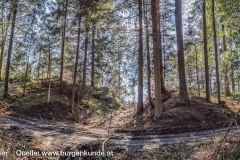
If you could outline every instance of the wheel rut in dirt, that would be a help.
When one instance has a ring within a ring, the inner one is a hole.
[[[176,134],[171,134],[155,135],[135,136],[127,136],[120,140],[111,140],[111,142],[124,146],[129,149],[138,150],[152,149],[157,148],[161,145],[168,144],[174,144],[184,142],[193,142],[203,140],[208,140],[213,138],[220,137],[226,133],[227,128],[222,128],[220,129],[203,131],[193,132],[188,132]],[[237,130],[237,128],[233,127],[230,132],[231,133]]]
[[[94,129],[88,129],[68,124],[60,123],[56,123],[41,121],[35,119],[23,118],[11,116],[6,116],[8,117],[0,117],[0,121],[1,127],[6,128],[16,127],[17,128],[28,132],[31,133],[31,136],[35,137],[40,140],[41,140],[44,145],[45,148],[53,149],[59,149],[63,147],[70,146],[76,143],[76,144],[83,143],[87,143],[93,141],[104,139],[106,136],[107,138],[107,134],[104,130]]]
[[[59,123],[54,123],[41,121],[33,119],[28,119],[17,117],[8,116],[10,117],[0,117],[1,126],[8,128],[14,126],[28,131],[32,133],[32,136],[42,139],[47,146],[46,147],[56,148],[65,147],[73,145],[73,143],[78,144],[84,144],[95,141],[103,140],[107,139],[108,135],[108,131],[94,128],[89,128],[82,126]],[[144,133],[146,134],[130,135],[127,133],[113,133],[109,136],[114,136],[108,142],[114,144],[119,145],[127,149],[133,148],[138,150],[155,148],[163,144],[168,144],[184,142],[186,141],[191,142],[199,140],[210,139],[214,137],[224,135],[226,128],[215,129],[203,131],[179,133],[165,134],[153,134],[158,132],[152,132],[152,134]],[[232,131],[237,130],[233,126]]]

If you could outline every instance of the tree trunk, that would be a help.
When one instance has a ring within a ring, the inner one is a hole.
[[[239,95],[240,93],[240,83],[239,82],[240,82],[238,78],[238,93]]]
[[[225,93],[226,97],[229,96],[230,96],[229,81],[227,73],[228,75],[228,65],[225,61],[224,64],[225,65],[223,65],[225,70],[224,74],[225,88]],[[222,25],[222,31],[224,32],[223,39],[223,49],[225,53],[227,50],[226,44],[226,40],[224,28],[224,25]]]
[[[163,67],[162,52],[162,41],[161,26],[160,10],[158,6],[158,15],[159,31],[159,52],[160,64],[160,68],[161,84],[161,92],[164,92],[162,93],[166,92],[164,81],[163,71]],[[160,2],[159,0],[158,4]]]
[[[225,96],[227,97],[231,95],[229,85],[228,72],[228,68],[227,64],[224,64],[225,66],[224,81],[225,79]]]
[[[163,67],[163,73],[164,71],[163,75],[163,79],[164,83],[163,81],[164,87],[166,89],[165,85],[166,71],[167,71],[166,68],[166,55],[165,40],[165,24],[164,26],[165,20],[165,16],[164,16],[162,25],[163,27],[162,31],[163,30],[162,40],[163,54],[163,64],[164,62]]]
[[[102,73],[101,77],[101,81],[103,87],[104,85],[104,75]]]
[[[48,80],[49,82],[48,95],[47,103],[49,103],[50,99],[51,83],[51,47],[50,38],[48,37],[49,44],[48,49],[48,61],[49,59],[48,68]]]
[[[198,93],[198,97],[200,97],[200,90],[199,79],[199,75],[198,62],[198,56],[196,44],[196,40],[195,42],[195,52],[196,56],[195,54],[196,59],[195,57],[196,61],[196,66],[197,80],[197,87]]]
[[[85,47],[84,60],[83,73],[82,88],[83,93],[84,92],[86,84],[86,77],[87,63],[87,59],[88,45],[88,35],[89,29],[86,23],[86,27],[85,40]]]
[[[142,20],[142,9],[143,3],[142,5],[142,0],[138,0],[139,16],[139,42],[138,59],[138,97],[137,112],[136,112],[138,115],[142,113],[143,109],[143,40],[142,35],[143,37]]]
[[[82,79],[81,75],[82,71],[81,66],[80,64],[79,77],[78,90],[77,103],[80,101],[81,95],[81,89]]]
[[[30,51],[30,49],[29,47],[28,59],[26,67],[24,80],[23,91],[23,96],[25,96],[26,86],[27,77],[28,73],[29,65]]]
[[[37,79],[39,79],[40,75],[40,64],[42,51],[42,40],[41,40],[40,53],[38,58],[38,62],[37,73]]]
[[[118,91],[119,99],[121,96],[121,63],[122,65],[121,57],[122,59],[121,54],[119,50],[119,43],[118,45],[118,62],[119,60],[118,69],[118,73],[119,71],[118,78]]]
[[[92,33],[92,56],[91,59],[92,57],[91,68],[91,87],[94,87],[95,85],[95,23],[92,23],[92,28],[93,26]]]
[[[154,114],[154,118],[155,120],[160,118],[162,113],[161,94],[161,76],[159,70],[160,72],[160,54],[159,54],[161,45],[160,47],[159,45],[160,43],[159,30],[160,32],[158,19],[159,1],[157,0],[151,0],[151,8],[152,24],[153,42],[154,63],[154,71],[155,89],[155,101]]]
[[[231,65],[232,93],[233,94],[233,99],[235,100],[235,80],[234,80],[234,67],[233,64]],[[233,62],[232,62],[233,63]]]
[[[42,69],[42,81],[43,83],[44,75],[44,66]]]
[[[23,92],[23,96],[25,96],[26,88],[26,83],[27,79],[28,71],[29,62],[27,62],[25,73],[24,81]]]
[[[175,0],[175,13],[176,31],[177,39],[178,57],[178,64],[179,78],[179,82],[180,90],[179,97],[180,103],[184,104],[185,105],[189,105],[189,101],[187,89],[186,80],[185,70],[184,57],[183,37],[182,24],[182,0]]]
[[[221,94],[224,94],[224,85],[222,85],[221,88]],[[222,75],[220,79],[220,83],[222,83],[222,79],[224,79],[224,75]]]
[[[15,25],[17,13],[18,4],[18,0],[14,0],[13,5],[13,10],[14,8],[12,22],[11,26],[11,30],[9,44],[8,54],[7,59],[6,70],[5,75],[6,73],[5,78],[4,91],[4,95],[2,96],[7,97],[8,97],[8,85],[9,77],[10,63],[12,51],[13,41],[14,35]]]
[[[187,83],[189,83],[189,87],[193,86],[192,85],[191,75],[190,62],[186,63],[188,64],[187,69],[189,82]]]
[[[76,82],[77,72],[78,64],[79,56],[79,52],[80,36],[80,32],[81,28],[80,23],[81,23],[81,19],[82,18],[78,17],[78,33],[77,46],[76,57],[75,62],[74,75],[72,89],[72,93],[71,100],[70,105],[71,103],[71,110],[73,114],[74,112],[74,104],[75,92]]]
[[[209,102],[211,101],[210,96],[209,81],[209,72],[208,57],[207,39],[207,32],[206,17],[206,3],[205,1],[207,0],[204,0],[203,5],[203,27],[204,43],[204,55],[205,71],[205,79],[206,95],[206,101]]]
[[[65,36],[66,24],[67,18],[66,20],[67,15],[68,1],[69,0],[66,0],[66,3],[64,15],[64,20],[62,21],[64,21],[62,34],[62,38],[61,51],[61,59],[60,64],[61,62],[60,66],[61,64],[60,73],[60,93],[62,93],[62,83],[63,75],[64,61],[64,57],[65,41]]]
[[[146,41],[147,57],[147,81],[148,97],[150,104],[151,102],[151,71],[150,64],[151,66],[150,55],[150,47],[149,43],[150,45],[149,38],[149,30],[147,14],[148,8],[147,10],[147,5],[145,4],[145,0],[143,1],[144,3],[145,8],[144,15],[145,19],[146,35]]]
[[[209,85],[210,95],[212,92],[212,84],[211,73],[209,76]]]
[[[213,91],[212,86],[212,76],[213,68],[212,66],[209,74],[209,82],[210,86],[209,84],[210,88],[210,95]]]
[[[4,21],[3,23],[4,15],[3,17],[4,13],[2,8],[2,39],[1,48],[0,63],[0,81],[2,80],[3,66],[4,53],[5,49],[7,35],[8,29],[10,25],[11,14],[12,14],[13,9],[10,9],[10,12],[7,18],[7,20],[6,29],[4,26]],[[2,6],[4,9],[4,3],[3,1],[3,6]]]
[[[204,77],[201,72],[201,79],[202,77],[201,83],[202,81],[201,85],[202,83],[202,91],[205,87],[205,82],[204,84],[205,80],[204,82]]]
[[[215,9],[214,4],[214,0],[212,0],[212,12],[213,24],[212,22],[213,26],[214,38],[215,54],[216,71],[216,75],[217,87],[217,91],[218,103],[220,103],[221,99],[220,87],[219,74],[218,59],[218,52],[217,47],[218,49],[217,42],[216,28],[215,23],[215,18],[214,7]]]
[[[38,58],[37,74],[37,79],[39,79],[40,75],[40,64],[41,54],[41,50]]]

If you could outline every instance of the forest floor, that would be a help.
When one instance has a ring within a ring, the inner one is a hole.
[[[185,106],[179,105],[178,100],[178,92],[174,91],[169,91],[163,94],[162,101],[162,115],[160,120],[154,121],[153,118],[154,114],[154,110],[151,106],[148,100],[145,102],[144,107],[143,114],[139,116],[131,117],[133,118],[128,117],[128,121],[124,121],[126,122],[115,132],[128,133],[134,135],[148,135],[176,133],[188,132],[193,131],[198,131],[214,129],[227,127],[234,117],[236,113],[240,107],[240,101],[236,100],[224,99],[223,104],[221,106],[216,103],[216,98],[212,97],[212,103],[206,102],[204,98],[198,97],[193,93],[189,93],[190,102],[189,106]],[[236,122],[240,123],[240,117],[239,115]],[[154,98],[153,101],[154,104]]]
[[[104,144],[105,151],[113,151],[115,157],[108,157],[105,159],[127,159],[131,158],[142,159],[155,159],[159,158],[166,159],[214,159],[215,153],[222,135],[226,132],[226,128],[207,130],[209,131],[203,131],[180,133],[156,135],[133,136],[125,133],[121,134],[112,132],[108,132],[108,130],[104,129],[76,124],[68,124],[60,122],[52,122],[42,121],[38,119],[22,118],[7,115],[0,117],[1,128],[0,126],[0,150],[9,151],[10,158],[15,159],[15,151],[20,150],[27,151],[32,150],[41,152],[42,151],[81,151],[85,150],[90,151],[95,151],[102,150],[103,141],[107,142]],[[225,140],[221,148],[219,156],[226,158],[230,158],[235,159],[239,158],[240,142],[240,130],[233,126],[230,133]],[[67,159],[67,157],[53,156],[54,157],[39,155],[45,159],[49,158],[56,159]],[[112,138],[106,141],[110,135]],[[28,159],[34,159],[34,157],[29,157]],[[24,159],[28,157],[20,157]]]
[[[25,98],[18,94],[22,88],[12,87],[11,98],[0,100],[2,107],[0,105],[0,150],[7,150],[14,155],[14,150],[18,149],[27,150],[31,149],[43,151],[49,151],[64,150],[73,151],[86,150],[97,151],[102,149],[104,139],[106,143],[104,147],[107,151],[113,151],[115,156],[114,159],[122,157],[122,158],[151,159],[155,158],[170,159],[213,159],[214,154],[219,143],[220,137],[226,132],[226,128],[232,120],[236,112],[240,106],[239,100],[224,99],[226,105],[220,106],[215,103],[216,99],[212,97],[212,103],[208,103],[202,98],[197,97],[194,93],[190,93],[190,106],[187,107],[178,105],[177,101],[178,97],[176,91],[170,91],[163,95],[163,110],[162,119],[156,121],[152,121],[153,111],[148,101],[145,102],[143,115],[134,117],[135,109],[135,105],[122,105],[107,111],[108,114],[102,114],[103,110],[99,110],[99,114],[91,114],[91,104],[96,103],[93,99],[86,100],[78,105],[78,120],[74,121],[70,111],[68,95],[60,95],[56,91],[52,90],[52,101],[47,105],[46,100],[47,90],[40,87],[34,89],[30,86]],[[225,140],[218,156],[231,159],[240,158],[240,148],[239,144],[240,140],[238,125],[235,125],[228,136]],[[93,96],[101,99],[101,103],[105,104],[110,99],[101,98],[102,94],[94,94]],[[240,124],[240,117],[234,124]],[[62,157],[59,159],[67,159]],[[104,94],[108,93],[107,90]]]

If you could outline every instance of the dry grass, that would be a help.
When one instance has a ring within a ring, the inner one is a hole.
[[[216,138],[216,137],[206,141],[201,141],[193,143],[184,143],[167,145],[163,145],[156,149],[141,151],[135,151],[131,150],[126,152],[122,152],[115,155],[116,160],[117,159],[136,159],[141,160],[139,159],[154,160],[188,160],[211,160],[216,159],[223,160],[221,159],[228,160],[236,160],[240,159],[240,131],[236,131],[235,133],[229,134],[223,144],[221,151],[218,155],[215,154],[218,146],[219,144],[220,138]]]
[[[27,151],[28,150],[39,150],[38,146],[40,146],[40,142],[32,136],[30,132],[25,131],[15,126],[13,126],[7,129],[3,128],[0,128],[0,151],[8,152],[7,160],[8,159],[12,160],[17,158],[15,154],[16,151],[19,150]],[[23,156],[22,158],[24,158]]]

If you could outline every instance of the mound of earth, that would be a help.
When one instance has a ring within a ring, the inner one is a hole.
[[[75,108],[74,109],[74,116],[76,117],[73,117],[70,106],[66,104],[59,102],[50,102],[48,103],[43,103],[35,105],[27,106],[28,107],[19,108],[14,114],[14,111],[12,115],[17,116],[23,116],[35,118],[39,119],[43,119],[52,121],[69,122],[78,122],[85,125],[87,124],[87,119],[91,117],[93,112],[88,103],[80,102],[82,103],[77,104]]]
[[[121,102],[116,94],[105,87],[102,87],[98,88],[90,88],[79,103],[76,103],[74,109],[74,116],[73,116],[70,105],[66,104],[70,101],[68,98],[64,100],[62,100],[63,102],[58,101],[58,100],[47,103],[46,102],[37,104],[30,105],[25,107],[20,107],[16,108],[12,107],[12,109],[16,112],[18,116],[23,115],[28,117],[32,117],[40,119],[45,119],[53,121],[57,121],[70,122],[76,121],[82,124],[87,125],[88,123],[88,119],[96,115],[103,116],[107,115],[111,110],[116,110],[120,107],[121,103]]]
[[[69,121],[73,120],[73,118],[70,113],[71,113],[70,107],[67,105],[60,102],[48,102],[50,103],[45,103],[34,105],[28,106],[23,108],[19,108],[17,112],[19,114],[27,116],[41,119],[45,119],[55,121]]]
[[[197,96],[190,95],[190,106],[182,106],[178,104],[178,95],[176,91],[170,91],[163,94],[162,98],[162,102],[163,112],[160,120],[154,121],[153,118],[154,114],[154,110],[151,106],[148,100],[144,103],[144,110],[142,115],[136,116],[129,122],[131,123],[126,124],[123,128],[115,130],[115,132],[128,133],[132,135],[155,135],[171,133],[177,133],[195,131],[206,130],[218,128],[223,127],[227,127],[235,116],[235,113],[229,107],[225,106],[221,106],[214,103],[210,103],[206,102],[203,98],[195,97]],[[237,122],[240,123],[240,117],[238,117]],[[152,101],[154,102],[154,98]]]
[[[80,104],[85,103],[87,103],[94,111],[96,113],[99,115],[106,115],[111,112],[109,111],[116,110],[122,105],[121,101],[118,96],[115,92],[106,87],[95,87],[93,88],[89,88],[87,93],[83,96],[82,101]]]

